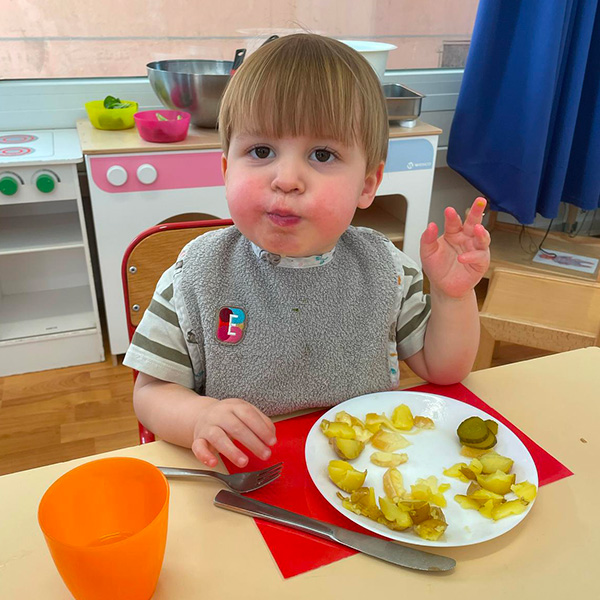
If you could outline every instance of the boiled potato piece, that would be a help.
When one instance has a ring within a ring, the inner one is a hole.
[[[460,470],[462,475],[468,480],[470,480],[474,481],[477,479],[477,475],[471,468],[467,467],[462,467]]]
[[[475,492],[482,489],[480,485],[476,482],[472,481],[466,491],[467,496],[470,496]]]
[[[498,520],[506,517],[512,515],[517,515],[523,513],[527,507],[527,503],[526,503],[519,499],[515,500],[512,500],[496,506],[492,509],[491,516],[494,520]]]
[[[355,439],[334,438],[330,438],[330,443],[338,456],[342,459],[352,460],[357,458],[361,454],[366,444]]]
[[[385,452],[393,452],[396,450],[405,448],[411,444],[409,441],[400,434],[396,432],[379,429],[371,439],[371,444],[376,448]]]
[[[420,429],[434,429],[435,427],[434,421],[431,418],[422,416],[415,416],[413,420],[414,426]]]
[[[378,466],[385,467],[395,467],[408,461],[408,455],[404,453],[396,454],[398,453],[382,452],[373,452],[370,457],[370,461],[374,464]]]
[[[384,414],[368,413],[365,418],[365,427],[374,434],[381,430],[382,426],[392,431],[395,431],[395,427],[388,417]]]
[[[379,497],[379,505],[383,514],[388,521],[394,522],[399,529],[406,529],[412,526],[413,522],[408,511],[404,509],[404,507],[396,505],[393,501],[386,497]]]
[[[391,499],[395,501],[401,498],[405,495],[406,491],[404,487],[402,474],[395,468],[389,468],[383,476],[383,485],[385,494]]]
[[[348,413],[344,411],[341,411],[335,414],[335,422],[342,422],[352,426],[352,417]]]
[[[437,478],[435,476],[431,476],[426,479],[417,479],[416,484],[411,486],[411,498],[415,500],[423,500],[428,502],[437,506],[446,507],[446,500],[443,494],[450,488],[450,484],[438,484]]]
[[[421,538],[432,541],[437,541],[444,533],[447,527],[447,523],[438,519],[428,519],[414,526],[415,531]]]
[[[511,491],[511,487],[515,482],[515,474],[508,474],[498,470],[494,473],[485,475],[486,474],[478,475],[477,478],[477,482],[485,489],[500,495],[504,495]]]
[[[371,439],[374,434],[365,428],[358,425],[352,425],[353,430],[355,431],[356,437],[355,439],[361,442],[366,443]]]
[[[355,513],[366,517],[376,521],[380,519],[384,519],[383,514],[377,504],[373,487],[362,487],[352,492],[350,498],[346,498],[338,493],[338,497],[342,498],[342,505],[347,509]]]
[[[365,428],[364,423],[356,417],[344,411],[341,411],[335,414],[335,422],[340,422],[350,426],[355,431],[355,438],[346,437],[346,439],[355,439],[361,442],[366,442],[371,438],[373,434]],[[347,429],[343,428],[346,435],[350,435]],[[321,427],[323,430],[323,425]]]
[[[375,496],[374,488],[370,487],[362,487],[352,493],[350,498],[352,502],[359,505],[366,509],[377,508],[377,504]]]
[[[329,462],[328,469],[328,474],[333,483],[342,490],[348,492],[353,492],[362,486],[366,478],[367,470],[360,472],[347,462],[342,460],[333,460]]]
[[[495,505],[493,500],[487,500],[478,510],[479,513],[486,518],[491,519],[492,519],[493,510]]]
[[[487,452],[479,457],[482,467],[482,473],[494,473],[497,471],[501,471],[504,473],[509,473],[513,466],[514,462],[512,459],[493,452]]]
[[[483,466],[480,460],[474,457],[469,465],[469,469],[477,475],[481,474],[483,470]]]
[[[463,474],[462,469],[467,467],[467,463],[461,462],[463,463],[458,463],[448,468],[443,470],[443,474],[449,477],[452,477],[458,479],[466,484],[468,482],[468,478]]]
[[[460,453],[461,455],[470,458],[479,458],[490,451],[487,449],[481,449],[469,447],[462,445]]]
[[[489,490],[485,489],[480,489],[471,493],[467,493],[468,497],[478,501],[482,504],[486,503],[487,501],[491,501],[495,504],[499,504],[504,502],[504,496],[493,492]]]
[[[405,431],[409,431],[413,428],[414,422],[412,413],[409,407],[405,404],[401,404],[394,409],[391,420],[394,426],[398,429]]]
[[[454,499],[462,508],[467,509],[479,510],[481,504],[476,500],[465,495],[460,495],[458,494],[454,496]]]
[[[356,434],[353,428],[349,424],[341,422],[331,422],[325,419],[323,419],[320,424],[320,428],[326,437],[331,438],[356,439]]]
[[[397,503],[400,507],[407,509],[412,519],[414,524],[417,524],[427,520],[433,518],[431,505],[427,502],[423,501],[406,501],[402,501]]]
[[[531,483],[527,481],[522,482],[511,486],[511,490],[522,500],[526,502],[530,502],[534,500],[537,494],[537,490],[536,486]]]

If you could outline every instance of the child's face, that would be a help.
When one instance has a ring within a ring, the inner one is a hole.
[[[365,175],[366,159],[364,152],[358,145],[346,146],[337,141],[305,136],[301,137],[270,138],[257,135],[239,134],[231,137],[228,155],[223,158],[223,170],[228,204],[232,218],[239,230],[250,240],[266,251],[288,256],[313,256],[331,250],[350,223],[357,208],[366,208],[371,204],[383,173],[383,164],[371,175]]]

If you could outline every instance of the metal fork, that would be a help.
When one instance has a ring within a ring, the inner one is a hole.
[[[226,475],[215,471],[196,469],[192,469],[168,467],[157,467],[166,477],[171,478],[205,477],[217,479],[224,483],[232,490],[241,493],[249,492],[260,488],[276,480],[281,474],[283,463],[281,462],[261,470],[243,473]]]

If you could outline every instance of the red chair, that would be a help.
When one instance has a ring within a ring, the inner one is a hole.
[[[157,282],[164,271],[175,262],[180,251],[189,241],[207,232],[229,226],[234,223],[230,220],[205,220],[164,224],[149,228],[138,235],[127,248],[122,263],[122,278],[129,340],[131,341],[133,334],[152,298]],[[154,434],[139,423],[139,436],[142,444],[156,440]],[[134,371],[134,382],[138,372]]]

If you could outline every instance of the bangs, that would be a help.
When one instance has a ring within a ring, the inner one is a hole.
[[[229,142],[233,133],[244,133],[275,138],[305,136],[335,140],[346,146],[357,144],[363,148],[367,157],[367,170],[371,169],[385,159],[387,153],[388,131],[387,111],[380,84],[373,70],[363,57],[337,40],[309,34],[299,34],[285,37],[263,46],[249,57],[231,79],[223,97],[219,117],[219,128],[224,152],[227,153]]]
[[[311,136],[336,140],[347,146],[360,141],[360,116],[362,112],[357,92],[349,76],[323,69],[323,65],[299,64],[295,63],[285,70],[265,68],[241,89],[235,113],[231,115],[231,129],[236,132],[257,133],[276,138],[302,136]]]

